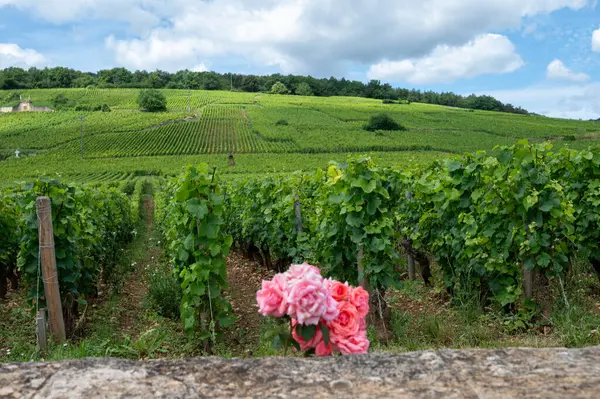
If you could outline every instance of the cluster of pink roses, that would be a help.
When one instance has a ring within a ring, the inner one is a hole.
[[[314,349],[317,356],[327,356],[337,351],[345,355],[367,353],[370,344],[366,335],[366,316],[369,311],[369,294],[361,287],[354,288],[340,282],[322,277],[318,268],[305,263],[301,265],[292,265],[286,273],[278,274],[271,280],[262,282],[262,289],[257,292],[257,300],[260,313],[265,316],[283,317],[290,316],[292,323],[292,335],[303,351]],[[315,325],[316,329],[313,338],[307,341],[297,332],[298,325],[306,326]]]

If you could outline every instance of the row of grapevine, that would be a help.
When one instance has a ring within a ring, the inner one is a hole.
[[[0,194],[0,299],[4,298],[7,292],[8,281],[11,281],[14,287],[16,284],[16,264],[19,247],[19,240],[21,227],[19,223],[20,214],[17,207],[15,198],[7,193],[6,195]]]
[[[9,250],[1,252],[9,255],[8,259],[2,256],[0,266],[4,272],[14,272],[16,250],[18,254],[18,268],[20,276],[28,289],[28,297],[34,308],[44,306],[44,297],[43,286],[39,291],[39,255],[38,216],[35,201],[38,196],[48,196],[51,200],[52,222],[54,229],[54,240],[61,299],[67,327],[71,326],[78,312],[78,305],[86,303],[86,298],[96,295],[98,281],[101,277],[106,281],[110,278],[119,259],[121,247],[131,239],[133,230],[132,207],[129,197],[116,188],[105,188],[68,185],[56,180],[41,178],[33,183],[7,193],[0,198],[0,204],[5,208],[0,221],[0,231],[14,234],[6,241],[2,240],[2,246],[10,246]]]
[[[64,155],[71,156],[79,154],[79,144],[81,129],[81,121],[79,117],[83,113],[68,111],[50,113],[17,113],[3,114],[0,126],[0,148],[11,149],[46,149],[63,145],[60,149]],[[144,113],[136,111],[103,113],[93,112],[85,114],[83,129],[84,138],[86,143],[98,135],[102,137],[119,132],[136,132],[157,125],[182,120],[188,114],[180,113]]]
[[[135,182],[134,189],[132,196],[131,205],[131,217],[134,222],[138,221],[141,217],[140,208],[142,204],[142,195],[143,197],[145,187],[147,183],[145,179],[140,179]]]
[[[204,110],[199,120],[176,123],[170,123],[151,129],[136,131],[108,132],[84,138],[84,151],[87,158],[124,157],[225,153],[286,152],[292,148],[293,142],[268,141],[251,131],[249,121],[245,118],[242,110],[236,106],[211,106]],[[62,147],[59,152],[66,155],[77,154],[80,150],[80,140],[74,140]]]
[[[443,273],[446,286],[450,292],[478,291],[484,299],[492,299],[502,305],[513,304],[523,297],[522,278],[524,269],[564,277],[575,254],[586,255],[600,275],[600,257],[598,252],[600,213],[600,152],[587,150],[581,152],[565,149],[553,153],[550,143],[531,145],[525,141],[511,147],[504,147],[490,155],[483,152],[438,161],[418,171],[401,171],[377,167],[370,159],[355,159],[344,165],[332,163],[326,172],[280,178],[256,179],[234,182],[227,189],[227,227],[237,245],[251,252],[259,252],[262,259],[271,258],[318,263],[325,272],[338,279],[370,286],[380,291],[398,282],[397,269],[401,242],[412,242],[414,250],[434,258]],[[302,204],[302,234],[296,229],[295,200]]]
[[[395,250],[395,221],[393,212],[396,199],[387,178],[388,170],[378,168],[370,158],[358,158],[347,164],[331,163],[326,172],[319,170],[313,174],[299,174],[291,177],[273,178],[256,178],[232,183],[227,190],[227,227],[237,244],[250,255],[261,259],[267,267],[285,268],[292,262],[308,261],[318,264],[324,272],[338,279],[356,284],[360,282],[381,292],[387,287],[394,285],[394,273],[397,257]],[[271,256],[277,260],[271,262]]]
[[[189,331],[200,330],[199,338],[208,342],[216,340],[220,327],[227,327],[235,320],[230,317],[231,307],[222,292],[227,289],[226,260],[232,241],[231,237],[223,233],[223,195],[214,170],[210,173],[205,163],[197,168],[189,166],[183,174],[163,188],[155,197],[157,225],[162,229],[166,250],[173,266],[173,272],[180,284],[182,290],[181,315],[185,329]]]

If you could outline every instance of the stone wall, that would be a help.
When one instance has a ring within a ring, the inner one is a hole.
[[[113,359],[93,359],[55,363],[33,363],[0,365],[0,398],[100,398],[104,397],[143,398],[162,397],[185,398],[211,397],[232,398],[248,397],[261,398],[312,398],[480,398],[600,398],[600,348],[579,349],[506,349],[466,351],[425,351],[398,355],[382,354],[317,359],[285,358],[225,359],[203,358],[175,361],[137,362]]]

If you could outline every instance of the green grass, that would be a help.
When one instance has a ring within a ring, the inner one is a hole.
[[[552,138],[558,146],[567,145],[573,148],[582,148],[600,142],[600,123],[587,122],[459,109],[418,103],[385,105],[377,100],[347,97],[323,98],[215,91],[192,91],[189,100],[187,90],[165,90],[168,112],[155,114],[139,112],[136,103],[138,89],[43,89],[23,91],[22,95],[29,97],[36,103],[50,103],[59,94],[63,94],[72,104],[89,105],[108,104],[113,112],[86,112],[83,134],[86,161],[80,159],[80,112],[60,111],[49,113],[14,113],[0,115],[0,151],[11,155],[18,148],[25,157],[0,162],[3,173],[0,179],[0,186],[39,175],[60,173],[67,180],[103,179],[111,173],[118,179],[129,174],[175,174],[187,163],[208,162],[217,166],[223,174],[245,174],[283,172],[322,167],[330,160],[344,160],[348,154],[373,154],[384,165],[397,165],[405,167],[452,154],[492,149],[497,145],[509,145],[522,138],[539,141]],[[400,132],[367,132],[361,128],[370,117],[384,111],[409,130]],[[227,168],[227,154],[236,153],[236,168]],[[277,124],[284,119],[288,124]]]

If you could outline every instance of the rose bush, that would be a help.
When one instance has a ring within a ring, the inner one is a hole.
[[[318,356],[327,356],[338,352],[344,355],[367,353],[370,344],[366,334],[366,316],[369,310],[369,293],[360,287],[354,288],[345,283],[321,277],[319,268],[306,263],[299,265],[292,265],[286,273],[278,274],[271,280],[262,282],[262,289],[257,292],[257,301],[260,313],[264,316],[288,319],[291,332],[288,337],[299,350],[306,352],[313,352]],[[281,337],[277,336],[278,342],[282,341]]]

